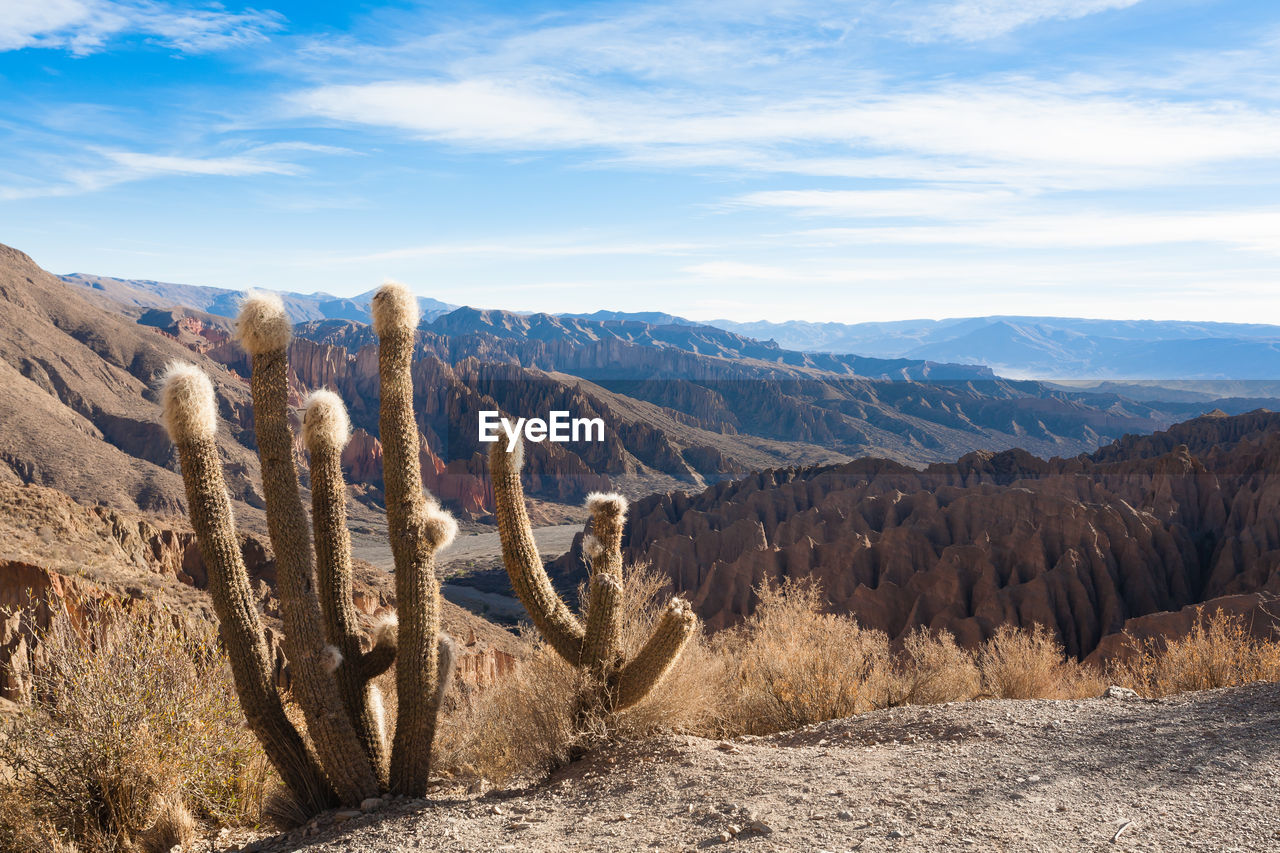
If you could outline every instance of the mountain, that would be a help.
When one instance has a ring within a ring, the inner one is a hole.
[[[573,318],[462,308],[423,323],[414,371],[422,438],[420,453],[425,483],[463,517],[484,519],[493,505],[478,430],[479,412],[496,409],[515,419],[563,410],[605,422],[604,441],[530,446],[527,488],[539,500],[575,504],[592,489],[617,488],[632,496],[675,489],[696,489],[758,469],[836,463],[872,453],[916,466],[953,458],[976,448],[998,451],[1018,446],[1046,456],[1086,453],[1126,433],[1150,432],[1215,407],[1234,413],[1280,402],[1234,399],[1139,403],[1122,396],[997,378],[986,368],[912,360],[801,353],[709,327]],[[182,491],[172,450],[160,427],[155,385],[162,366],[174,357],[192,360],[214,376],[226,425],[221,434],[233,491],[249,526],[261,519],[244,352],[230,339],[228,319],[199,307],[145,307],[45,273],[17,250],[7,250],[0,263],[0,369],[15,405],[0,411],[0,459],[24,481],[51,485],[89,502],[170,514],[181,512]],[[358,430],[343,461],[370,525],[377,526],[381,479],[375,340],[368,325],[347,318],[299,323],[291,352],[295,405],[308,389],[328,386],[344,395]]]
[[[213,381],[226,428],[219,433],[219,447],[228,466],[228,485],[250,519],[254,503],[261,507],[256,458],[251,449],[251,406],[244,382],[192,350],[173,337],[91,304],[80,291],[42,270],[25,254],[0,244],[0,382],[5,402],[0,407],[0,462],[23,482],[54,486],[83,501],[171,516],[182,512],[184,491],[173,451],[162,427],[155,385],[166,364],[175,358],[203,365]]]
[[[1275,621],[1257,597],[1280,591],[1280,414],[1261,411],[1230,417],[1216,412],[1147,436],[1131,435],[1087,455],[1045,460],[1019,450],[969,453],[957,461],[914,470],[890,461],[870,458],[837,465],[772,470],[717,484],[698,494],[655,495],[633,503],[625,532],[627,559],[650,563],[671,576],[675,591],[685,593],[713,629],[732,625],[752,609],[758,584],[787,577],[817,579],[835,611],[854,614],[860,623],[900,638],[917,626],[950,631],[970,647],[990,636],[1000,624],[1047,625],[1061,637],[1069,653],[1085,657],[1117,632],[1190,605],[1228,600],[1232,612],[1246,612],[1263,628]],[[552,568],[562,576],[582,571],[580,539]]]
[[[181,308],[195,309],[226,318],[236,317],[241,300],[248,291],[140,280],[131,280],[76,273],[59,277],[65,282],[90,291],[94,296],[104,298],[128,309]],[[369,305],[374,289],[354,297],[344,298],[320,292],[309,294],[280,292],[286,308],[293,322],[328,319],[346,319],[370,322]],[[418,297],[424,321],[458,307],[426,297]]]
[[[1280,380],[1280,325],[1155,321],[1121,321],[1047,317],[991,316],[985,317],[850,324],[798,322],[757,322],[709,321],[709,325],[777,343],[781,346],[815,351],[981,364],[1001,375],[1060,379]]]

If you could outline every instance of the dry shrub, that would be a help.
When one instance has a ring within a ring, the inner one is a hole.
[[[906,636],[903,644],[900,675],[901,704],[936,704],[973,699],[981,693],[982,677],[973,653],[958,646],[953,635],[948,632],[934,634],[920,627]]]
[[[977,657],[985,694],[997,698],[1024,699],[1053,699],[1080,698],[1098,695],[1105,686],[1099,674],[1075,661],[1067,659],[1062,646],[1051,631],[1043,625],[1036,624],[1027,630],[1007,625],[1001,626],[992,637],[985,642]]]
[[[505,783],[515,779],[535,779],[594,746],[612,739],[640,739],[664,732],[710,733],[720,728],[723,718],[722,705],[726,691],[724,667],[700,632],[695,635],[669,675],[640,703],[619,713],[609,713],[584,707],[582,699],[597,690],[590,675],[566,663],[554,650],[539,641],[533,643],[515,671],[491,686],[458,690],[446,707],[437,739],[437,767],[445,773]],[[646,566],[634,566],[624,572],[621,646],[626,654],[632,655],[650,634],[670,595],[669,581]]]
[[[660,732],[673,732],[711,735],[719,732],[727,723],[729,684],[729,672],[723,657],[715,653],[703,632],[696,631],[670,673],[637,705],[605,721],[604,728],[611,736],[628,739],[642,738]],[[646,565],[637,565],[624,572],[621,646],[626,656],[631,659],[650,636],[671,595],[670,579]]]
[[[759,601],[754,613],[740,626],[716,638],[715,649],[732,666],[734,729],[753,734],[773,733],[889,705],[897,689],[897,676],[886,633],[861,628],[852,618],[824,613],[824,597],[815,582],[786,579],[780,586],[766,582],[757,591]]]
[[[1209,616],[1198,620],[1187,635],[1177,640],[1146,640],[1131,659],[1114,667],[1111,672],[1112,682],[1131,687],[1147,697],[1160,697],[1183,692],[1241,685],[1255,681],[1280,681],[1280,644],[1272,640],[1259,640],[1250,633],[1241,617],[1216,610]]]
[[[272,777],[260,748],[244,723],[226,662],[211,631],[180,630],[166,613],[149,616],[113,605],[100,605],[75,622],[61,612],[40,638],[46,659],[34,676],[34,701],[23,707],[8,726],[0,746],[0,766],[9,770],[0,784],[0,848],[18,851],[56,849],[64,845],[100,851],[153,849],[168,839],[191,837],[196,819],[221,826],[255,822]]]

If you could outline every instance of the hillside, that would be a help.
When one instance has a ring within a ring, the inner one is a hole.
[[[1280,723],[1280,686],[1258,683],[1247,687],[1188,694],[1157,701],[1118,698],[1050,701],[985,701],[878,711],[765,738],[719,742],[687,737],[609,747],[559,771],[543,786],[478,794],[444,788],[429,801],[398,801],[381,811],[340,821],[326,814],[304,830],[254,842],[255,851],[402,851],[426,847],[444,851],[513,850],[565,851],[654,849],[1019,851],[1140,850],[1273,850],[1280,835],[1280,798],[1273,732]]]
[[[539,446],[531,449],[528,488],[539,499],[574,504],[592,489],[612,487],[633,496],[674,489],[695,489],[751,471],[790,465],[828,464],[872,454],[915,466],[951,459],[976,448],[997,451],[1017,446],[1045,456],[1088,452],[1126,433],[1150,432],[1217,406],[1233,413],[1280,401],[1191,397],[1172,402],[1140,403],[1119,394],[999,379],[986,368],[919,360],[804,353],[709,327],[655,320],[573,318],[464,308],[441,314],[424,321],[415,378],[422,411],[422,459],[427,485],[464,517],[483,518],[491,507],[475,425],[480,411],[494,408],[518,418],[560,409],[605,420],[605,443]],[[229,336],[230,320],[238,294],[229,291],[77,275],[58,280],[39,271],[27,259],[9,274],[15,290],[40,286],[39,304],[77,304],[82,325],[94,326],[100,339],[128,340],[152,354],[130,366],[139,384],[126,388],[94,388],[94,403],[49,385],[54,401],[32,397],[25,426],[8,432],[13,465],[23,479],[60,487],[87,500],[175,512],[180,506],[167,442],[137,439],[158,431],[150,387],[160,363],[179,355],[224,364],[228,446],[238,497],[252,504],[255,462],[236,447],[252,445],[243,382],[248,362]],[[345,396],[360,432],[347,453],[347,472],[367,504],[377,507],[380,476],[373,335],[360,320],[328,318],[301,323],[292,353],[297,393],[329,384]],[[99,447],[90,435],[63,442],[91,472],[101,457],[115,459],[100,471],[137,469],[111,497],[94,492],[97,475],[76,484],[77,466],[52,464],[27,438],[41,433],[37,422],[67,417],[63,409],[108,411],[110,406],[136,409],[123,426],[100,414],[90,416],[109,447]],[[57,346],[57,323],[37,317],[21,329],[0,330],[18,339],[35,329],[49,342],[40,351],[64,352],[89,373],[98,353]],[[295,316],[365,316],[368,293],[351,301],[359,310],[342,313],[323,295],[285,294]],[[21,373],[26,346],[18,343],[7,360]],[[147,479],[164,484],[148,491]]]
[[[1232,602],[1231,610],[1257,616],[1257,630],[1268,629],[1272,620],[1258,604],[1257,595],[1280,590],[1280,414],[1257,412],[1243,416],[1205,416],[1150,436],[1129,436],[1090,455],[1046,460],[1019,451],[970,453],[954,463],[932,465],[919,472],[887,460],[865,459],[839,465],[766,471],[696,493],[656,495],[633,503],[627,525],[626,554],[667,572],[713,629],[733,624],[753,608],[755,586],[765,579],[809,576],[820,581],[835,610],[898,638],[916,626],[950,630],[963,643],[974,646],[1001,624],[1047,624],[1060,635],[1069,654],[1085,657],[1114,631],[1143,628],[1143,617],[1229,596],[1255,596]],[[576,549],[555,562],[556,571],[571,577],[582,566]]]

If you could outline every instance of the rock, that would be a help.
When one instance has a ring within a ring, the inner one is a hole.
[[[766,823],[760,820],[754,820],[747,826],[751,831],[761,835],[770,835],[774,830]]]
[[[359,809],[363,812],[370,812],[379,810],[385,805],[385,801],[377,797],[372,797],[362,801]]]
[[[1099,698],[1106,699],[1130,700],[1142,698],[1139,694],[1132,689],[1114,685],[1110,685],[1100,694]]]
[[[854,818],[853,813],[847,810],[842,810],[837,813],[837,817],[842,820],[853,820]]]

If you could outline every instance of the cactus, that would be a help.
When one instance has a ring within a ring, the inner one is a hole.
[[[347,529],[344,482],[341,469],[341,453],[350,437],[350,420],[340,399],[327,389],[313,392],[304,403],[303,436],[310,458],[312,503],[318,587],[324,615],[325,639],[341,658],[354,664],[333,668],[343,703],[381,787],[387,787],[387,746],[376,712],[371,679],[387,670],[395,659],[397,638],[393,625],[386,621],[375,631],[373,648],[363,653],[353,596],[350,535]]]
[[[372,299],[373,324],[379,339],[379,371],[381,387],[380,430],[384,456],[384,481],[400,620],[397,677],[397,693],[401,703],[390,767],[391,789],[398,794],[421,796],[425,790],[438,708],[440,679],[437,670],[439,663],[440,588],[434,572],[434,554],[456,535],[456,522],[423,494],[419,461],[418,432],[412,409],[412,381],[410,371],[418,312],[417,301],[403,284],[386,283]]]
[[[210,585],[246,717],[287,786],[307,811],[317,811],[337,801],[354,805],[384,789],[421,795],[425,789],[436,713],[456,659],[448,639],[440,634],[439,586],[434,576],[434,554],[457,530],[452,518],[422,495],[409,371],[416,311],[401,310],[390,325],[379,322],[384,387],[382,402],[389,531],[396,562],[400,619],[388,618],[374,628],[372,648],[363,652],[352,596],[352,567],[340,457],[351,431],[346,411],[335,394],[323,391],[310,395],[305,408],[303,435],[311,460],[315,553],[300,493],[287,410],[289,322],[278,297],[260,294],[244,301],[236,334],[252,360],[251,388],[269,531],[277,563],[278,590],[294,695],[304,715],[313,750],[285,715],[272,681],[267,648],[241,559],[214,438],[217,421],[212,387],[203,373],[189,365],[171,366],[163,391],[166,425],[179,453],[193,526],[210,572]],[[370,682],[396,662],[399,716],[394,747],[388,759],[382,696]],[[379,305],[417,305],[401,285],[388,285],[375,297],[375,315],[387,319]]]
[[[591,576],[584,624],[569,609],[550,584],[536,546],[520,480],[524,449],[519,443],[510,453],[498,443],[490,451],[490,476],[493,483],[503,558],[514,588],[544,640],[570,664],[592,673],[597,692],[586,700],[608,712],[623,710],[641,701],[670,671],[697,627],[697,619],[687,601],[673,597],[644,646],[629,660],[624,660],[620,645],[622,592],[623,588],[621,542],[627,506],[625,498],[616,494],[591,494],[585,502],[590,515],[582,546],[590,564]]]
[[[221,627],[221,638],[228,654],[239,699],[250,727],[261,743],[269,760],[302,807],[313,812],[329,807],[335,795],[317,760],[286,715],[274,683],[274,671],[232,521],[231,505],[215,440],[217,421],[213,387],[205,374],[193,366],[175,362],[166,372],[163,387],[164,424],[179,453],[190,516],[209,572],[208,586]]]

